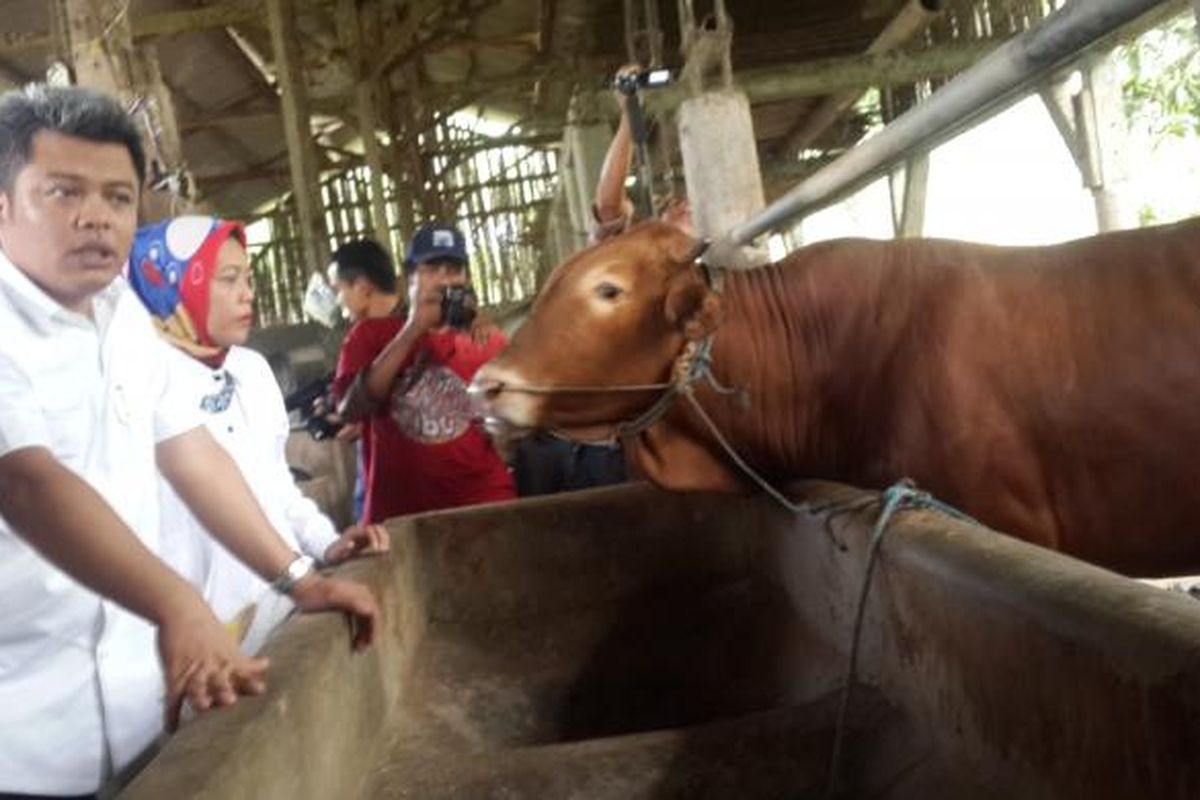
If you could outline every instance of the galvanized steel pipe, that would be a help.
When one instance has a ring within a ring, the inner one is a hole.
[[[936,92],[930,98],[807,179],[758,214],[730,231],[714,246],[720,249],[748,244],[761,235],[822,206],[919,149],[926,149],[956,132],[986,112],[1012,98],[1086,48],[1164,2],[1160,0],[1072,0],[1041,23],[1004,44]]]

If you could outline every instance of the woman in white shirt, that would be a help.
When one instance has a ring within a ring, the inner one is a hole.
[[[129,260],[129,281],[150,312],[177,360],[170,380],[183,382],[204,415],[208,429],[235,460],[266,514],[281,536],[295,549],[325,564],[339,563],[352,556],[387,550],[387,534],[377,526],[352,526],[339,536],[331,521],[295,486],[283,452],[289,428],[282,394],[264,357],[244,346],[253,322],[253,287],[242,225],[203,216],[185,216],[139,229]],[[228,621],[268,591],[268,585],[215,542],[165,481],[161,481],[162,543],[165,559],[200,590],[219,618]]]

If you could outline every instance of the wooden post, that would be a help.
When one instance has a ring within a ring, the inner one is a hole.
[[[377,80],[369,73],[367,54],[379,52],[381,20],[378,0],[367,0],[360,9],[357,0],[340,0],[338,17],[340,38],[350,60],[355,78],[355,102],[359,132],[363,141],[370,185],[370,201],[372,224],[375,238],[382,246],[390,248],[392,244],[387,214],[387,207],[383,179],[384,171],[382,150],[378,137],[379,118],[376,89]]]
[[[396,246],[395,255],[398,263],[402,258],[402,254],[414,230],[415,216],[413,189],[409,175],[406,170],[407,159],[404,154],[403,142],[405,138],[404,121],[397,117],[390,81],[386,78],[379,81],[377,95],[378,111],[388,130],[390,141],[386,166],[392,181],[395,194],[395,209],[397,217]]]
[[[838,120],[863,94],[857,88],[826,97],[817,107],[808,109],[785,136],[783,145],[778,148],[779,154],[786,158],[792,157],[799,151],[812,146],[822,134]],[[868,47],[866,55],[874,55],[897,49],[921,33],[941,11],[942,5],[940,0],[909,0]]]
[[[323,271],[329,259],[329,250],[320,193],[317,159],[312,137],[308,97],[302,61],[299,53],[295,20],[295,0],[266,0],[277,79],[282,98],[282,114],[288,150],[291,179],[295,208],[301,236],[306,271]]]
[[[54,11],[55,30],[58,48],[71,65],[76,84],[100,90],[115,96],[131,108],[141,132],[147,159],[148,181],[141,194],[139,216],[142,223],[153,222],[191,209],[193,180],[186,170],[182,145],[171,95],[162,78],[157,55],[152,45],[135,48],[127,5],[113,0],[56,0]]]
[[[425,150],[430,151],[436,149],[437,144],[433,139],[436,133],[431,117],[423,102],[419,75],[415,62],[406,69],[406,96],[404,106],[405,135],[403,143],[404,151],[408,161],[409,173],[415,196],[419,199],[421,208],[420,217],[426,221],[441,218],[443,210],[431,164],[422,152],[419,137],[423,132],[428,138]]]

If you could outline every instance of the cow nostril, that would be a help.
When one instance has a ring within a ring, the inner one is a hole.
[[[471,384],[469,389],[470,393],[477,397],[489,400],[495,399],[502,391],[504,387],[504,383],[497,380],[487,379],[477,380]]]

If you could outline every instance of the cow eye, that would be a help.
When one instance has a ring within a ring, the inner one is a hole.
[[[605,300],[613,300],[622,294],[622,289],[614,284],[607,282],[601,282],[594,290],[598,297]]]

